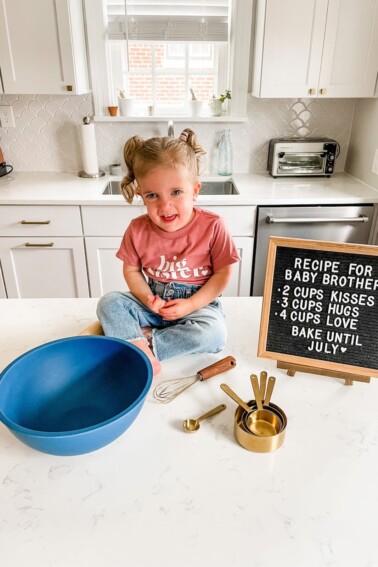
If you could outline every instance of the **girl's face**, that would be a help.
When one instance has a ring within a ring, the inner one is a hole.
[[[174,232],[186,226],[192,219],[194,215],[193,207],[201,186],[201,182],[193,182],[186,167],[182,166],[176,168],[172,168],[163,166],[138,178],[138,194],[140,194],[147,209],[147,213],[153,223],[163,230],[169,232]]]

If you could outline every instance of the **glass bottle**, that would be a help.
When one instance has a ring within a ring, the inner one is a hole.
[[[229,129],[222,130],[223,131],[219,145],[218,164],[218,175],[232,175],[232,146]]]

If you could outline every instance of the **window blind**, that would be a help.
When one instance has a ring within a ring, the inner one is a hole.
[[[228,41],[229,7],[231,0],[145,0],[106,0],[106,8],[108,24],[108,39],[144,40],[153,41],[199,41],[224,42]]]

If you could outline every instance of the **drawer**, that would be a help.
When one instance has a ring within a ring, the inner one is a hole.
[[[5,205],[0,207],[0,236],[26,236],[30,237],[35,236],[82,236],[82,228],[80,212],[80,208],[76,206],[14,205]]]
[[[123,236],[124,233],[131,220],[147,212],[144,205],[125,205],[115,206],[82,206],[82,215],[84,234],[87,236]]]
[[[231,233],[232,236],[254,236],[254,232],[256,211],[256,207],[252,206],[212,206],[208,207],[200,207],[210,211],[218,215],[224,219],[226,225]]]

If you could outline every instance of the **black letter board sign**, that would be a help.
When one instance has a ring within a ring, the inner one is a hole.
[[[270,237],[259,343],[258,355],[304,366],[367,376],[378,376],[378,247],[373,246]]]

